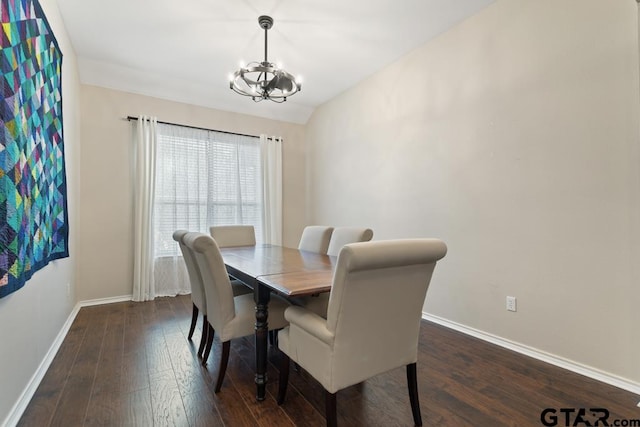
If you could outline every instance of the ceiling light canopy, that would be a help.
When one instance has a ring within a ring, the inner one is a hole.
[[[288,97],[293,95],[301,90],[301,83],[299,79],[294,78],[291,74],[271,63],[267,60],[267,31],[273,27],[273,19],[268,16],[259,16],[258,21],[260,26],[264,31],[264,61],[260,62],[252,62],[242,67],[230,76],[230,88],[241,95],[250,97],[256,102],[264,100],[269,100],[280,103],[285,102]]]

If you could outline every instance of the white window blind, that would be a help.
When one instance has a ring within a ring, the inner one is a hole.
[[[154,208],[154,253],[156,258],[179,255],[179,248],[171,235],[178,229],[208,233],[211,225],[252,224],[256,230],[256,238],[260,241],[262,234],[262,179],[259,138],[230,134],[159,123],[156,168],[156,186]]]

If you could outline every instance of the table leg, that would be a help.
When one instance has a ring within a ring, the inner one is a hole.
[[[265,397],[267,378],[267,364],[268,342],[268,305],[270,298],[270,292],[268,288],[263,285],[257,283],[254,287],[254,299],[256,303],[255,343],[256,353],[256,368],[255,381],[257,388],[257,393],[256,397],[258,401],[263,401]]]

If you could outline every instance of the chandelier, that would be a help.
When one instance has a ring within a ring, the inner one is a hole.
[[[230,88],[237,93],[241,95],[250,97],[256,102],[264,100],[269,100],[279,103],[285,102],[287,98],[301,90],[301,83],[289,73],[281,69],[268,61],[267,56],[267,31],[273,27],[273,19],[268,16],[259,16],[258,21],[261,28],[264,29],[264,61],[260,62],[252,62],[242,67],[230,76]]]

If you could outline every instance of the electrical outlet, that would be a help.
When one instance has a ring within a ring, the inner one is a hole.
[[[517,312],[516,297],[511,296],[507,296],[506,299],[506,308],[508,311]]]
[[[71,294],[71,287],[70,283],[67,283],[67,296],[70,296]]]

